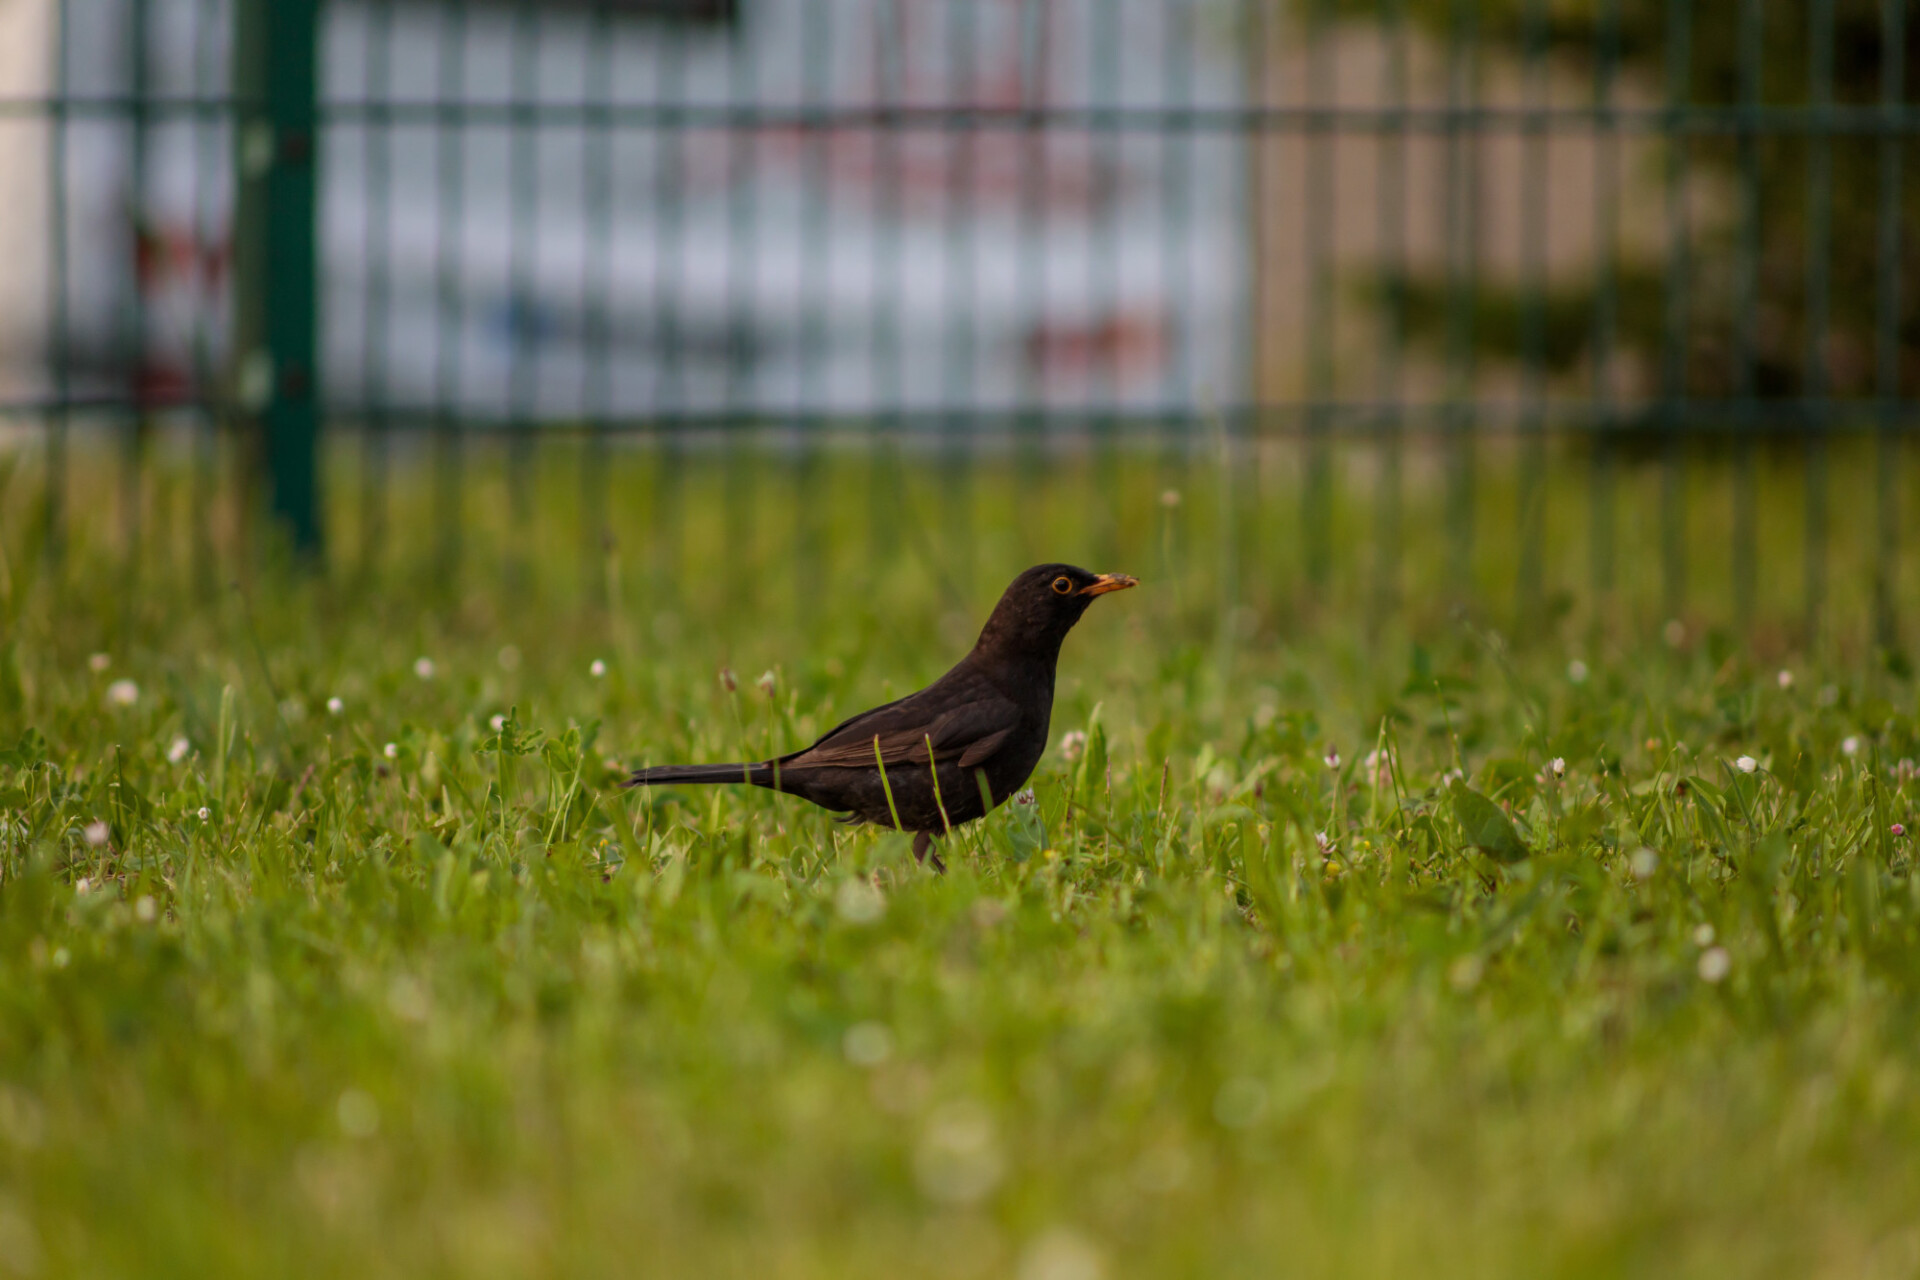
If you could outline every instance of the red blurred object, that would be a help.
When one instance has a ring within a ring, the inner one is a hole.
[[[1167,352],[1167,325],[1161,315],[1135,312],[1112,314],[1091,324],[1044,323],[1030,330],[1025,341],[1025,356],[1030,367],[1046,382],[1083,379],[1092,375],[1112,375],[1124,382],[1156,376],[1164,368]]]

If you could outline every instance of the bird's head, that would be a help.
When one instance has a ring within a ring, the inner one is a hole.
[[[1020,574],[1007,588],[982,632],[978,648],[1002,651],[1035,651],[1056,653],[1065,636],[1097,596],[1137,586],[1137,579],[1125,574],[1097,574],[1073,565],[1056,563],[1036,566]]]

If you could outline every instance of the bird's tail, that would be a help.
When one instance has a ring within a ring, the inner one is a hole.
[[[747,763],[743,762],[699,765],[671,765],[637,769],[623,784],[628,787],[692,784],[736,784],[771,785],[773,778],[771,767],[765,763]]]

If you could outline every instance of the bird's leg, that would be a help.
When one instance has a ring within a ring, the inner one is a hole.
[[[933,834],[924,830],[916,834],[912,848],[916,860],[924,863],[929,862],[937,873],[944,874],[946,867],[939,855],[932,851]]]

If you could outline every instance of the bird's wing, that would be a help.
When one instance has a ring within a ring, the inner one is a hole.
[[[970,769],[983,762],[996,752],[1012,731],[1013,725],[1004,728],[980,738],[968,745],[961,754],[959,762],[961,768]]]
[[[944,760],[959,757],[963,766],[970,768],[989,758],[1019,723],[1019,708],[985,681],[976,679],[940,682],[921,692],[848,720],[808,748],[782,760],[783,766],[861,767],[875,763],[877,738],[879,759],[886,764],[923,764],[929,761],[929,742],[935,759]]]

